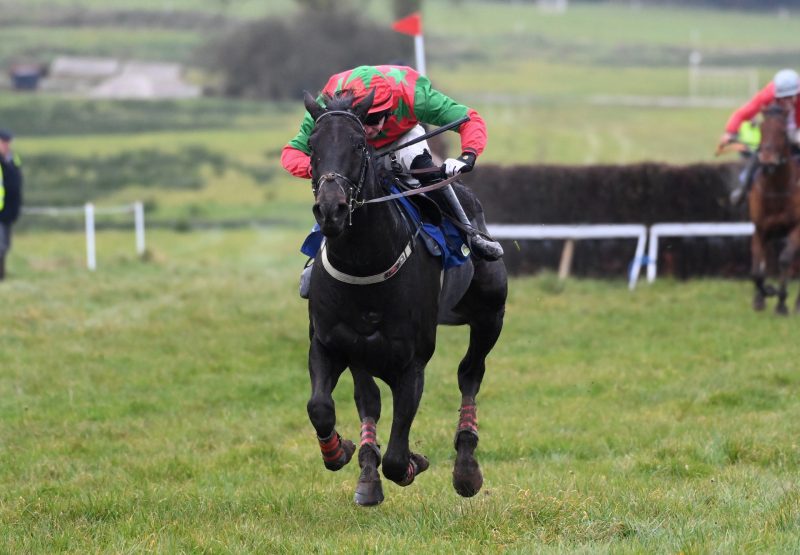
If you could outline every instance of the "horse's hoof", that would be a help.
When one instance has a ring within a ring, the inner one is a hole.
[[[474,458],[469,461],[457,461],[453,471],[453,487],[458,494],[463,497],[471,497],[477,494],[483,486],[483,477],[479,465]]]
[[[765,301],[762,297],[761,299],[755,299],[753,302],[753,309],[756,311],[762,311],[764,310],[766,305]]]
[[[340,443],[342,450],[341,456],[337,459],[330,461],[324,461],[325,468],[331,471],[338,471],[350,462],[355,451],[355,446],[352,441],[345,439],[340,439]]]
[[[414,462],[417,468],[416,475],[420,474],[429,468],[430,464],[428,459],[423,455],[415,453],[411,453],[410,457]]]
[[[777,315],[784,316],[788,316],[788,310],[786,306],[784,305],[779,305],[775,307],[775,312]]]
[[[381,480],[377,479],[378,480],[359,480],[356,491],[354,495],[354,499],[355,503],[361,506],[374,506],[380,504],[384,499]]]
[[[430,464],[428,460],[425,456],[414,453],[410,453],[408,469],[402,480],[396,482],[399,486],[404,487],[408,486],[413,483],[416,477],[423,472],[428,469]]]

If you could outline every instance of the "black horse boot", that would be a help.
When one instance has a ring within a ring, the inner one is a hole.
[[[499,259],[504,255],[504,251],[500,243],[494,240],[486,238],[468,218],[451,185],[448,185],[441,190],[443,194],[459,222],[465,226],[466,232],[471,250],[478,258],[489,261],[495,261]]]
[[[478,233],[476,231],[470,238],[470,246],[472,251],[481,259],[489,261],[495,261],[503,257],[504,251],[500,243],[494,240],[488,240]]]

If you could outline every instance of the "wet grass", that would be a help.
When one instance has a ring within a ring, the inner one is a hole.
[[[272,228],[186,233],[150,231],[148,263],[133,257],[132,233],[104,232],[98,238],[98,271],[91,275],[83,267],[81,235],[32,232],[19,233],[0,294],[5,313],[0,349],[0,522],[9,552],[387,552],[702,553],[753,552],[791,553],[798,543],[800,450],[797,446],[800,380],[796,376],[795,319],[750,312],[747,282],[712,280],[677,282],[666,279],[629,293],[624,280],[572,280],[556,288],[550,275],[513,279],[504,334],[491,357],[479,402],[484,489],[475,499],[459,499],[450,484],[458,400],[455,369],[465,347],[465,329],[442,328],[412,436],[413,447],[429,456],[433,467],[408,489],[385,483],[386,501],[377,509],[359,509],[351,501],[358,470],[353,465],[335,474],[324,470],[305,410],[308,392],[305,307],[294,292],[302,258],[295,253],[302,234]],[[344,377],[335,394],[341,432],[352,439],[359,432],[349,377]],[[392,411],[387,405],[378,435],[385,440]]]

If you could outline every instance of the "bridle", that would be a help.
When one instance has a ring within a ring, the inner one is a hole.
[[[760,144],[756,154],[759,158],[758,163],[769,172],[774,172],[779,167],[784,165],[788,162],[787,149],[786,147],[780,150],[777,161],[770,163],[761,162],[760,156],[762,149]],[[777,106],[770,106],[763,111],[764,121],[767,121],[768,118],[783,118],[785,121],[786,112],[776,105]],[[763,140],[763,131],[762,133],[762,142]]]
[[[320,187],[326,182],[332,181],[338,185],[345,197],[349,208],[348,225],[352,225],[352,214],[358,208],[370,202],[389,200],[389,196],[367,201],[361,198],[363,188],[370,164],[370,154],[365,141],[355,148],[360,151],[361,163],[357,183],[339,172],[331,171],[323,174],[312,182],[312,189],[316,199]],[[323,267],[330,276],[339,281],[353,285],[367,285],[380,283],[389,279],[397,274],[400,269],[411,256],[413,251],[413,245],[421,229],[419,224],[411,233],[408,241],[398,257],[388,268],[375,274],[364,276],[358,276],[345,273],[335,268],[328,258],[327,242],[323,242],[320,251],[320,259]],[[363,132],[366,140],[366,132],[360,119],[353,113],[342,110],[333,110],[322,113],[315,121],[315,125],[326,116],[343,116],[356,121]],[[401,217],[409,224],[408,220],[403,211],[398,208]],[[344,187],[343,182],[348,187],[346,192]]]
[[[316,198],[322,184],[329,181],[336,183],[346,198],[349,209],[349,223],[352,224],[352,214],[355,209],[363,205],[364,201],[360,198],[366,178],[370,158],[365,141],[356,147],[361,157],[361,163],[358,180],[355,182],[343,174],[333,171],[324,173],[318,178],[312,182],[312,192]],[[350,112],[342,110],[333,110],[322,113],[315,121],[315,125],[319,123],[322,119],[328,116],[343,116],[355,121],[366,137],[366,132],[360,119],[354,114]],[[342,182],[347,186],[347,192],[343,186]]]

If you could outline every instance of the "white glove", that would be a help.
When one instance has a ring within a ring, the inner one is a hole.
[[[468,164],[458,159],[453,158],[449,158],[445,160],[443,166],[443,170],[448,177],[452,177],[461,172],[468,166]]]

